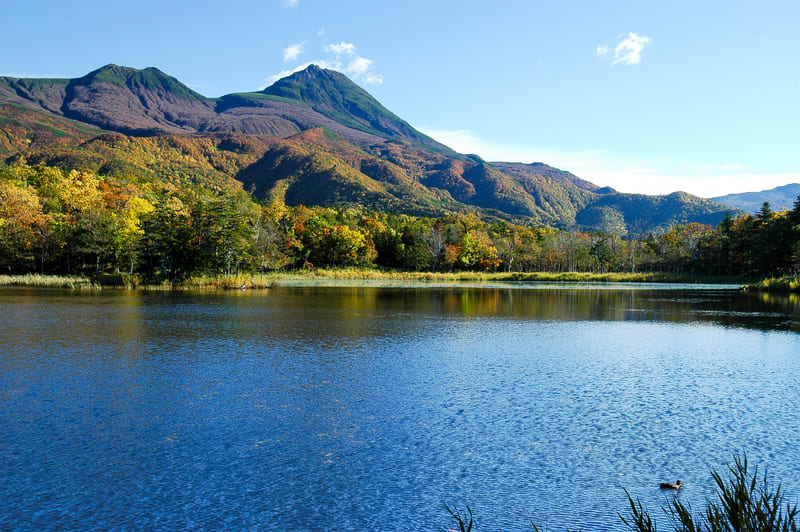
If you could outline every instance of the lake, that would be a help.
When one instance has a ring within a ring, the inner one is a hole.
[[[723,469],[737,451],[782,484],[795,502],[800,491],[800,297],[746,294],[730,287],[591,285],[388,286],[359,283],[285,285],[262,291],[186,293],[1,289],[0,300],[0,530],[438,530],[455,527],[443,504],[473,509],[479,530],[531,530],[530,522],[552,530],[625,530],[617,515],[628,507],[624,489],[642,500],[658,518],[668,495],[657,488],[660,481],[681,479],[686,487],[678,495],[698,507],[713,493],[712,468]]]

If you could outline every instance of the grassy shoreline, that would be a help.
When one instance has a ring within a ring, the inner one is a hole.
[[[800,275],[794,275],[792,276],[787,276],[765,279],[745,287],[747,291],[762,292],[796,293],[800,293]]]
[[[299,271],[273,272],[266,274],[227,276],[193,276],[174,286],[169,284],[153,285],[146,284],[136,277],[125,274],[107,274],[96,277],[29,274],[19,275],[0,275],[0,286],[59,288],[82,290],[116,289],[139,290],[185,290],[264,289],[282,281],[327,280],[350,280],[383,281],[475,283],[490,282],[558,282],[581,283],[674,283],[703,284],[736,284],[753,288],[755,280],[743,278],[678,275],[662,273],[643,273],[533,272],[529,273],[511,272],[482,273],[478,272],[415,272],[383,271],[371,269],[319,269],[314,271]],[[777,291],[778,284],[771,284],[772,289]],[[795,285],[800,288],[800,280]]]
[[[86,290],[99,289],[103,287],[90,278],[83,276],[65,276],[53,275],[31,274],[23,274],[21,275],[0,275],[0,286],[34,287],[49,288],[62,288]]]

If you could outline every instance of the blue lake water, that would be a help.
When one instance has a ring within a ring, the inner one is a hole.
[[[737,451],[781,482],[795,501],[800,493],[800,300],[783,296],[747,295],[732,289],[673,287],[439,286],[280,286],[264,291],[212,293],[78,292],[18,289],[0,289],[0,530],[440,530],[454,526],[443,506],[472,507],[479,530],[531,530],[530,522],[552,530],[625,530],[617,514],[626,510],[625,488],[658,515],[668,495],[657,489],[660,481],[681,479],[686,487],[679,496],[699,507],[714,492],[710,468],[722,469]]]

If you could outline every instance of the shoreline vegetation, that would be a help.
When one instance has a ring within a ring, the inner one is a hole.
[[[800,293],[800,274],[795,275],[785,276],[764,279],[752,285],[747,285],[745,290],[759,292],[772,292],[795,293]]]
[[[129,176],[120,178],[47,166],[0,165],[0,272],[22,276],[8,279],[5,284],[76,288],[115,287],[172,289],[183,288],[243,288],[270,286],[270,279],[292,278],[442,282],[666,282],[750,284],[751,290],[799,290],[800,282],[779,276],[796,276],[800,268],[800,198],[794,209],[774,213],[766,202],[756,215],[727,216],[715,227],[694,222],[634,232],[621,226],[598,232],[579,225],[557,228],[481,218],[476,212],[453,212],[436,218],[368,210],[362,206],[312,207],[286,205],[282,197],[266,198],[260,202],[247,191],[215,190]]]
[[[528,272],[487,273],[483,272],[415,272],[389,271],[361,268],[342,268],[272,272],[263,274],[249,275],[190,276],[179,283],[147,284],[138,275],[120,274],[103,274],[95,277],[80,275],[69,276],[33,274],[11,275],[0,275],[0,286],[31,287],[85,290],[119,289],[130,290],[186,290],[267,289],[286,281],[374,281],[428,283],[488,283],[521,282],[574,283],[600,284],[609,283],[632,283],[735,284],[747,290],[760,291],[800,291],[800,278],[768,279],[755,284],[755,279],[742,277],[699,276],[682,274],[654,273]]]

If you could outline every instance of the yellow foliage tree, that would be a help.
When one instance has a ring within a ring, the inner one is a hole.
[[[28,186],[20,187],[7,183],[0,182],[0,262],[10,270],[15,266],[23,266],[28,262],[28,268],[35,258],[35,251],[39,251],[40,258],[44,261],[46,253],[46,246],[49,241],[49,236],[52,232],[51,225],[52,217],[43,212],[41,199],[36,193],[34,189]]]

